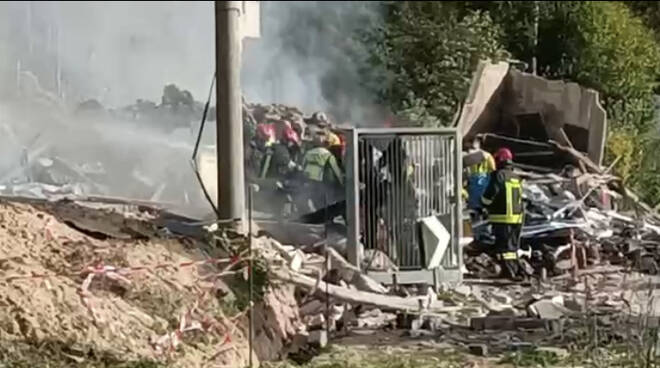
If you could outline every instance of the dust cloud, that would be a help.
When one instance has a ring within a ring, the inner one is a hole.
[[[189,162],[199,122],[199,113],[207,97],[215,63],[213,2],[54,2],[5,2],[0,4],[0,52],[4,53],[0,65],[0,178],[4,183],[20,181],[20,163],[26,156],[31,163],[41,157],[57,157],[99,183],[96,194],[204,205]],[[356,81],[364,57],[350,44],[351,34],[380,18],[379,2],[261,2],[262,38],[246,40],[244,44],[242,79],[243,91],[248,102],[283,103],[297,106],[307,113],[319,110],[328,111],[346,120],[359,119],[367,105],[368,98]],[[196,102],[192,113],[167,116],[175,123],[159,125],[159,117],[168,112],[161,107],[162,88],[169,83],[190,91]],[[158,111],[155,119],[137,119],[123,108],[139,100],[153,101],[151,112]],[[87,114],[77,114],[80,102],[96,100],[103,108]],[[81,169],[97,164],[105,169],[102,176]],[[214,131],[205,131],[204,144],[213,144]]]

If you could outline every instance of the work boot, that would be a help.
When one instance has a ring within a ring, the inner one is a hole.
[[[519,264],[517,260],[505,260],[501,262],[502,269],[500,278],[507,279],[517,282],[521,282],[524,281],[524,277],[521,274],[521,269]]]

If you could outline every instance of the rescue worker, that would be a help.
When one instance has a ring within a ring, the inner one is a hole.
[[[342,153],[343,149],[342,142],[338,135],[331,130],[329,126],[325,126],[324,128],[327,142],[328,150],[332,153],[340,167],[343,167],[342,157]]]
[[[304,154],[302,166],[303,174],[306,180],[308,193],[312,202],[312,212],[336,202],[340,197],[344,183],[344,178],[336,159],[327,147],[327,139],[323,131],[317,131],[313,137],[314,148],[310,149]]]
[[[512,279],[517,281],[522,279],[522,271],[518,261],[518,252],[523,221],[522,185],[520,178],[515,175],[512,167],[513,155],[508,148],[500,148],[495,155],[497,170],[492,174],[488,185],[481,201],[488,211],[488,216],[495,239],[495,253],[501,264],[503,277]]]
[[[472,145],[467,155],[481,154],[481,160],[474,164],[467,167],[467,178],[468,208],[478,212],[482,208],[481,199],[486,188],[492,172],[496,170],[495,162],[491,154],[481,148],[481,137],[475,137],[472,142]]]
[[[290,171],[296,167],[297,157],[300,151],[300,140],[297,134],[290,125],[292,124],[284,119],[273,124],[273,137],[271,137],[270,142],[266,149],[265,155],[262,161],[260,172],[260,178],[264,179],[268,177],[285,178]]]

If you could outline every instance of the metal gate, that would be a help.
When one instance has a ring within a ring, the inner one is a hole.
[[[399,128],[395,129],[364,129],[355,128],[346,130],[346,184],[349,260],[359,268],[367,249],[375,249],[384,252],[397,267],[398,271],[384,272],[369,272],[370,276],[381,282],[406,284],[447,282],[452,283],[461,281],[462,256],[460,246],[462,226],[461,183],[461,139],[456,129]],[[451,235],[450,243],[442,259],[440,267],[430,270],[426,269],[422,255],[422,243],[420,219],[435,216]]]

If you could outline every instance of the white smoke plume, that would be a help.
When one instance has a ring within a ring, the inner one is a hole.
[[[184,124],[177,134],[142,123],[112,119],[74,118],[70,115],[76,104],[94,98],[107,108],[118,108],[142,99],[159,103],[164,85],[172,83],[190,91],[197,102],[206,100],[215,64],[214,2],[68,2],[6,2],[0,4],[0,94],[0,123],[11,127],[16,137],[1,136],[0,177],[16,165],[20,157],[17,146],[27,147],[37,135],[39,143],[54,146],[53,152],[78,163],[100,160],[113,171],[117,179],[107,184],[111,195],[144,196],[132,188],[133,174],[137,167],[155,183],[170,180],[173,171],[183,172],[191,179],[180,182],[181,186],[196,186],[188,161],[194,139],[194,129]],[[352,34],[380,20],[379,2],[320,2],[261,2],[262,38],[244,42],[242,78],[243,92],[249,102],[284,103],[300,107],[305,112],[324,110],[350,120],[363,119],[370,97],[359,84],[357,76],[363,66],[364,56],[352,43]],[[26,102],[24,90],[32,82],[39,84],[40,97]],[[214,134],[206,132],[207,141],[212,140]]]

